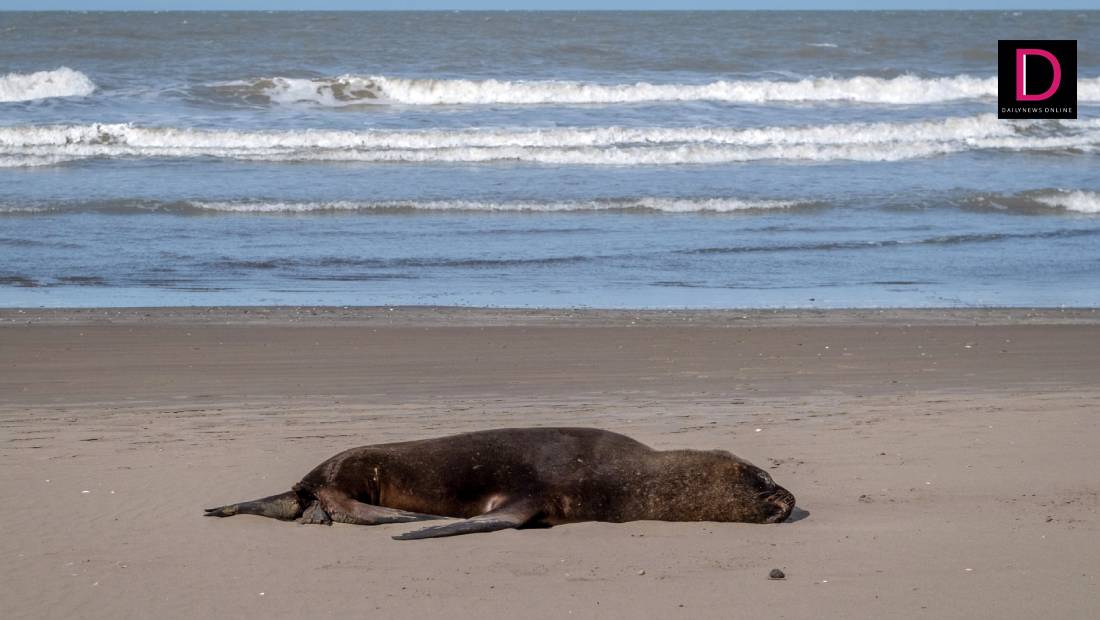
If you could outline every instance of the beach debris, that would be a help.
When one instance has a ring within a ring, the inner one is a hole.
[[[84,494],[90,494],[91,491],[89,490],[82,490],[81,493]]]
[[[646,573],[647,572],[643,569],[636,572],[640,576],[644,576]]]
[[[773,568],[768,575],[769,580],[783,580],[786,576],[784,572],[778,568]]]

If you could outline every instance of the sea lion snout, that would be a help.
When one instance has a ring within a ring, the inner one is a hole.
[[[742,496],[751,494],[752,499],[747,502],[748,506],[738,520],[756,523],[779,523],[787,519],[794,510],[796,501],[792,493],[775,482],[768,472],[747,462],[738,460],[737,488],[735,494]]]
[[[777,490],[765,500],[772,508],[773,512],[766,519],[766,523],[780,523],[784,521],[789,517],[795,506],[796,500],[792,493],[781,487],[777,487]]]

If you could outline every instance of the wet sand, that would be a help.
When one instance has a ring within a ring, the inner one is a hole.
[[[0,494],[0,606],[6,618],[303,617],[333,615],[640,618],[967,617],[1091,617],[1100,601],[1100,475],[1100,314],[1095,311],[945,310],[734,312],[526,311],[427,308],[0,310]],[[318,462],[347,447],[493,427],[548,425],[596,426],[622,432],[660,448],[724,448],[761,465],[799,498],[800,519],[776,526],[700,523],[585,524],[415,542],[394,542],[389,536],[417,526],[303,526],[254,517],[203,519],[200,508],[283,491]],[[784,582],[766,579],[772,567],[788,573]]]

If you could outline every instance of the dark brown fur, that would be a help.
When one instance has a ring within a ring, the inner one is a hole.
[[[398,538],[424,538],[518,527],[545,526],[584,521],[622,522],[644,520],[774,523],[786,519],[796,504],[792,494],[775,484],[766,472],[726,451],[657,451],[623,435],[596,429],[574,428],[527,428],[490,430],[427,440],[359,447],[337,454],[306,475],[290,492],[268,498],[207,510],[209,517],[254,514],[313,523],[343,522],[365,524],[391,523],[453,517],[468,521],[421,529]]]

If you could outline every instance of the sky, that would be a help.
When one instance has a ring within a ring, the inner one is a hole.
[[[0,0],[0,10],[303,10],[511,10],[552,9],[574,10],[583,9],[620,10],[679,9],[683,10],[720,9],[988,9],[998,10],[1041,9],[1100,9],[1100,0],[885,0],[877,2],[870,0],[617,0],[101,0]]]

